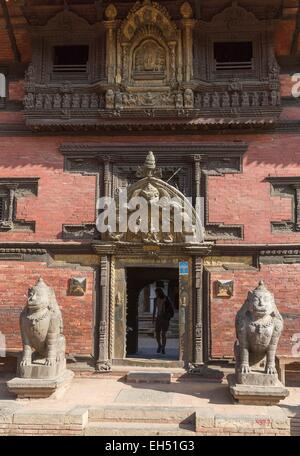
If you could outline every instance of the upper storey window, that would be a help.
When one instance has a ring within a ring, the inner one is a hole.
[[[58,86],[67,81],[71,82],[78,81],[79,84],[90,84],[103,79],[105,76],[105,30],[103,24],[99,22],[92,25],[84,19],[71,11],[64,11],[51,18],[45,26],[31,26],[30,29],[32,41],[33,53],[31,73],[28,75],[34,85],[38,83],[39,87],[52,85]]]
[[[89,56],[89,46],[85,45],[61,45],[59,46],[54,46],[53,67],[53,72],[56,76],[57,74],[64,76],[65,73],[69,74],[75,73],[76,75],[81,74],[86,74],[87,72]]]
[[[274,51],[274,30],[275,24],[271,21],[258,20],[252,13],[236,5],[227,8],[217,15],[209,22],[198,21],[194,28],[194,78],[209,82],[218,81],[227,81],[238,78],[253,83],[266,81],[270,77],[274,81],[275,77],[272,73],[276,66]]]
[[[219,72],[226,71],[234,71],[253,70],[254,66],[253,53],[253,43],[250,41],[246,41],[242,42],[214,42],[214,55],[215,71]]]

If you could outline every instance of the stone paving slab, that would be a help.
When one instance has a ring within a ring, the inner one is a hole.
[[[173,393],[162,391],[154,391],[151,389],[135,389],[131,390],[123,389],[118,395],[115,399],[113,403],[139,404],[141,405],[152,404],[159,404],[163,406],[167,405],[171,405],[174,397]]]
[[[15,401],[3,386],[0,398],[0,409],[12,405],[30,410],[45,410],[66,411],[78,406],[88,407],[118,405],[139,405],[148,406],[155,405],[198,408],[203,407],[213,407],[217,413],[242,413],[246,410],[248,414],[253,414],[265,412],[270,407],[243,405],[234,404],[229,392],[228,384],[224,383],[215,383],[194,381],[165,384],[131,384],[113,379],[95,377],[91,378],[75,378],[62,399],[40,399]],[[300,414],[300,387],[289,388],[290,396],[280,403],[279,407],[291,416],[296,416]]]

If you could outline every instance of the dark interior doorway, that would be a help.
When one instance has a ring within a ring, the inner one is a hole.
[[[127,268],[127,321],[126,350],[126,356],[131,358],[135,357],[149,359],[156,359],[179,360],[179,319],[178,315],[179,301],[179,276],[177,268],[158,268]],[[153,312],[155,293],[155,288],[162,288],[172,303],[174,308],[174,316],[170,321],[169,328],[167,335],[166,351],[164,355],[157,353],[157,343],[155,335],[155,326],[153,323]]]

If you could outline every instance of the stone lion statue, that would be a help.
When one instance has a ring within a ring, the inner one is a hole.
[[[235,323],[236,327],[237,341],[235,345],[236,372],[242,374],[248,374],[250,371],[250,367],[260,363],[265,360],[265,374],[277,374],[275,363],[275,356],[279,339],[283,329],[283,320],[276,306],[273,294],[267,289],[261,280],[255,289],[249,292],[245,303],[237,314]]]
[[[32,364],[32,357],[36,360],[41,359],[45,359],[44,365],[49,366],[55,366],[56,364],[65,362],[65,339],[63,335],[63,325],[62,316],[55,295],[54,290],[46,285],[41,277],[34,287],[29,288],[27,303],[20,316],[20,323],[23,346],[23,354],[20,364],[21,368]]]

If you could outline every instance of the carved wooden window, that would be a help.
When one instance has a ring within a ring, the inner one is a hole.
[[[38,187],[38,178],[0,178],[0,231],[9,231],[13,230],[30,231],[35,231],[35,221],[30,221],[17,219],[17,203],[18,199],[37,195]]]
[[[230,42],[214,42],[214,55],[215,71],[219,72],[224,71],[228,71],[232,72],[236,71],[253,70],[254,66],[253,51],[253,44],[251,41],[235,42]]]
[[[271,226],[272,232],[300,232],[300,177],[270,177],[266,180],[271,183],[271,196],[276,196],[282,198],[289,198],[291,202],[291,208],[292,216],[290,220],[279,220],[271,222]]]
[[[89,45],[61,45],[59,46],[54,46],[53,53],[53,72],[55,75],[55,77],[60,77],[65,78],[73,75],[77,76],[81,74],[86,76],[88,67],[89,53]]]
[[[6,188],[0,187],[0,230],[9,230],[13,228],[13,223],[14,203],[14,189],[12,188]]]
[[[5,218],[5,198],[4,198],[0,196],[0,222],[2,222]]]
[[[253,79],[259,79],[259,72],[261,55],[259,51],[259,39],[251,34],[253,33],[245,33],[240,37],[233,40],[227,37],[226,34],[221,34],[224,36],[224,40],[216,40],[212,38],[210,41],[209,49],[211,78],[215,80],[222,80],[230,78]]]
[[[105,49],[106,45],[105,34],[105,30],[103,24],[99,22],[92,25],[72,11],[64,11],[49,19],[46,25],[40,26],[30,26],[33,52],[32,53],[32,64],[30,72],[27,76],[30,83],[30,88],[36,84],[40,87],[49,84],[48,91],[66,81],[77,81],[86,84],[101,80],[105,77]]]
[[[224,81],[239,78],[242,80],[261,81],[267,81],[275,60],[273,44],[274,40],[274,30],[275,24],[271,21],[259,20],[254,14],[235,4],[225,9],[219,14],[215,15],[210,22],[198,21],[194,29],[194,74],[196,79],[212,81]]]

